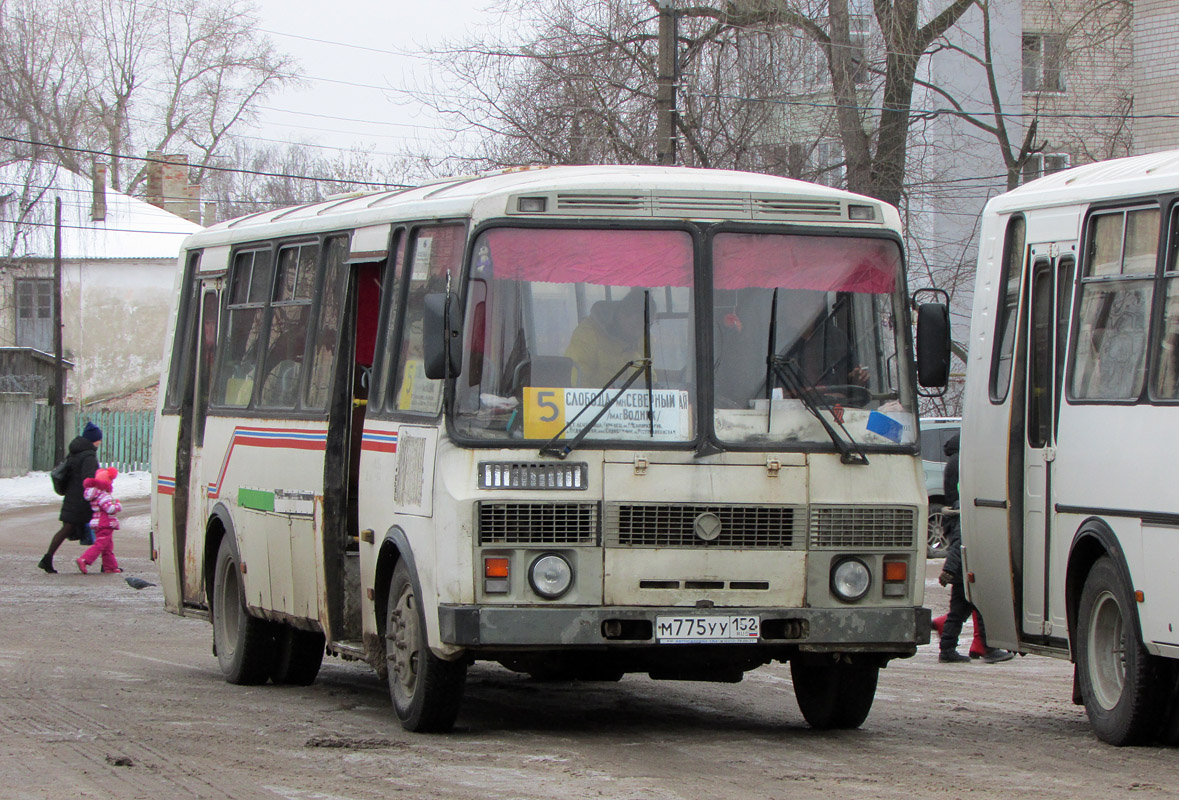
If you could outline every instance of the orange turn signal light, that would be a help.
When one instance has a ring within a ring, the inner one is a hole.
[[[902,582],[907,580],[907,563],[903,561],[884,561],[884,580],[887,582]]]
[[[485,571],[485,577],[490,578],[507,578],[509,575],[509,559],[505,557],[488,557],[484,559]]]

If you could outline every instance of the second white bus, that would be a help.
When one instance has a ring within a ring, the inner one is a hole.
[[[1101,739],[1118,745],[1175,740],[1179,723],[1179,581],[1179,496],[1172,490],[1170,445],[1179,435],[1179,151],[1091,164],[1039,179],[990,201],[984,211],[964,410],[960,471],[964,553],[969,597],[981,611],[991,645],[1075,661],[1074,701],[1085,704],[1093,730]]]

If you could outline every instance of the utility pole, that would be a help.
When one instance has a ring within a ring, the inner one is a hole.
[[[53,401],[55,428],[55,445],[53,463],[57,464],[64,458],[65,440],[64,378],[62,329],[62,303],[61,299],[62,283],[62,204],[59,196],[55,201],[53,294],[52,305],[54,339],[55,373]]]
[[[656,111],[657,163],[661,165],[675,165],[677,161],[676,149],[677,139],[676,130],[677,102],[676,93],[678,80],[677,35],[677,12],[673,9],[674,0],[658,0],[658,38]]]

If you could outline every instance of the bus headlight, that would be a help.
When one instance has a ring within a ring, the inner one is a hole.
[[[861,559],[850,557],[837,561],[832,568],[830,585],[833,592],[839,599],[849,602],[858,601],[866,595],[871,584],[871,575],[868,567]]]
[[[529,570],[529,579],[532,589],[539,595],[547,599],[557,599],[566,593],[572,585],[573,573],[572,567],[566,559],[559,555],[550,553],[540,556],[534,560]]]

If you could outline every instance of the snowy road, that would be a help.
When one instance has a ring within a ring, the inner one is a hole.
[[[1098,798],[1179,796],[1179,762],[1173,749],[1113,749],[1090,735],[1082,709],[1070,703],[1071,666],[1034,656],[998,665],[938,665],[933,645],[883,671],[875,707],[862,730],[818,735],[807,728],[795,704],[787,666],[775,665],[755,671],[738,685],[654,682],[633,675],[616,684],[539,683],[489,665],[473,667],[457,729],[448,737],[405,734],[392,716],[385,688],[366,667],[328,659],[313,687],[236,687],[223,682],[212,654],[209,624],[166,614],[158,586],[135,591],[117,575],[79,575],[71,566],[79,548],[69,542],[58,556],[59,575],[44,575],[34,564],[55,526],[55,506],[0,511],[0,798],[154,798],[285,798],[289,800],[364,800],[393,797],[510,800],[517,798],[727,800],[741,798]],[[148,553],[147,502],[131,501],[115,549],[128,575],[159,582]],[[946,594],[932,582],[927,595],[932,608],[944,609]]]

